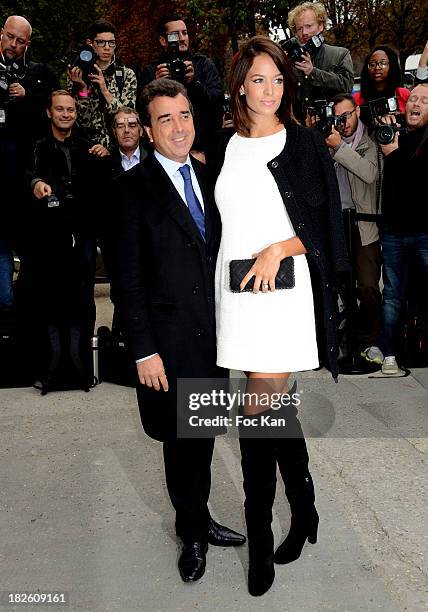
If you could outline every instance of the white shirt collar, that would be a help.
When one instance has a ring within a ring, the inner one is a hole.
[[[136,158],[139,162],[140,160],[140,149],[138,145],[137,147],[131,156],[129,157],[125,154],[119,149],[121,159],[129,162],[134,158]]]
[[[155,149],[154,154],[155,158],[157,159],[164,169],[170,179],[174,176],[179,169],[185,164],[189,165],[191,169],[193,169],[191,161],[189,154],[184,163],[169,159],[164,156]]]

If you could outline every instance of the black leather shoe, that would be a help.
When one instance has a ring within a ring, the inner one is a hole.
[[[231,546],[238,546],[243,545],[246,541],[246,537],[243,535],[237,532],[219,524],[211,518],[210,519],[208,529],[208,541],[211,545],[224,547]]]
[[[182,552],[178,561],[178,566],[181,577],[184,582],[198,581],[203,575],[206,568],[206,553],[208,549],[208,544],[205,544],[199,541],[195,541],[184,545]]]

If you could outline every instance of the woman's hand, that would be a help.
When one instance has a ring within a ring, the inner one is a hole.
[[[265,293],[269,291],[275,291],[275,279],[282,259],[287,257],[307,253],[306,249],[298,236],[294,236],[293,238],[272,244],[261,251],[252,255],[252,258],[256,258],[255,262],[240,284],[241,292],[253,276],[255,278],[253,292],[258,293],[260,289]]]
[[[240,286],[241,292],[253,276],[255,277],[253,292],[258,293],[260,289],[264,292],[271,291],[275,291],[275,278],[279,268],[281,260],[285,257],[283,244],[285,242],[275,243],[267,247],[260,252],[252,255],[252,258],[257,258],[255,263],[241,282]]]

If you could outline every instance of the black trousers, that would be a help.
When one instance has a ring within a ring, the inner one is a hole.
[[[166,481],[168,492],[176,513],[176,533],[185,543],[195,541],[207,542],[208,521],[210,517],[207,505],[211,486],[211,464],[215,439],[180,439],[163,442],[163,449]]]

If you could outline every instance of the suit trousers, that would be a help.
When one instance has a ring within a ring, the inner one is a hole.
[[[166,482],[169,495],[173,506],[176,512],[176,534],[186,543],[196,541],[207,542],[208,523],[210,516],[207,504],[211,486],[211,464],[215,439],[209,439],[179,439],[163,442],[163,448]]]

